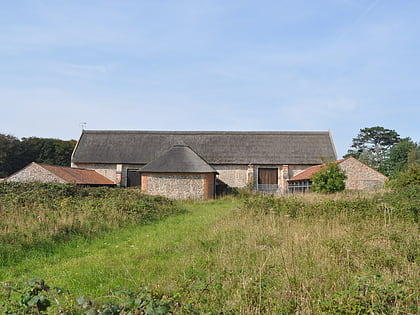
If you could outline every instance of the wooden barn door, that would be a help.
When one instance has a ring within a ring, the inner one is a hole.
[[[267,185],[277,185],[278,181],[278,169],[276,168],[260,168],[258,174],[258,184]]]
[[[141,186],[141,175],[139,171],[137,170],[127,170],[127,187],[134,187]]]
[[[267,193],[274,194],[278,189],[278,168],[259,168],[258,171],[258,191],[266,192]]]

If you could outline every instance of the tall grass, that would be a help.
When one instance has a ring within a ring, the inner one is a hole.
[[[89,239],[102,233],[111,231],[125,226],[145,223],[163,217],[184,211],[176,204],[165,198],[141,195],[138,191],[126,189],[81,187],[74,185],[44,184],[23,184],[1,183],[0,188],[0,266],[9,265],[31,255],[48,254],[54,252],[56,245],[77,238]]]
[[[73,299],[82,294],[92,297],[96,306],[112,300],[123,287],[127,290],[147,289],[176,299],[176,312],[192,313],[182,306],[188,305],[197,312],[203,314],[419,314],[420,239],[417,216],[420,194],[411,188],[405,191],[370,194],[305,195],[279,198],[243,192],[239,197],[210,201],[173,203],[161,198],[162,207],[168,207],[168,214],[187,208],[184,214],[147,226],[132,226],[124,233],[118,229],[82,249],[73,248],[81,254],[77,259],[57,263],[53,261],[35,269],[34,274],[45,272],[46,280],[56,280],[61,285],[72,284],[71,289],[77,291]],[[86,196],[90,208],[96,203],[116,201]],[[31,274],[24,267],[31,263],[30,259],[26,264],[18,263],[11,268]],[[88,227],[92,220],[101,221],[97,215],[82,222]],[[109,221],[113,221],[105,209],[100,213]],[[123,195],[127,200],[132,193],[124,190]],[[112,227],[123,226],[125,221]],[[58,258],[60,252],[50,256]],[[110,189],[109,194],[118,194]]]
[[[196,307],[204,313],[211,304],[213,309],[227,313],[256,314],[280,314],[357,313],[416,314],[419,310],[419,265],[420,259],[418,226],[410,213],[406,217],[401,209],[396,209],[392,212],[384,200],[389,197],[382,195],[339,195],[323,197],[293,196],[281,198],[251,194],[243,198],[241,207],[234,211],[209,230],[207,234],[197,241],[198,259],[191,275],[184,277],[183,281],[187,283],[186,295],[197,300]]]

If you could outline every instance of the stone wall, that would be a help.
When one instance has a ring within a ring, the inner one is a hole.
[[[67,183],[65,181],[37,164],[32,163],[19,171],[13,174],[5,180],[8,182],[31,182],[54,183]]]
[[[258,172],[258,168],[279,168],[279,194],[286,190],[285,180],[294,176],[298,173],[313,165],[288,165],[288,170],[283,169],[283,165],[228,165],[211,165],[219,172],[218,178],[229,186],[242,188],[251,185],[257,188]],[[77,163],[79,164],[72,163],[72,167],[76,167],[94,170],[115,182],[123,187],[127,186],[127,169],[140,169],[145,165],[137,164],[113,164]]]
[[[155,173],[142,173],[142,192],[151,195],[159,195],[174,199],[204,199],[213,198],[214,190],[214,174],[189,174],[173,173],[169,174],[165,173],[161,174]]]
[[[387,177],[363,163],[354,158],[350,158],[339,164],[340,169],[346,172],[347,178],[345,181],[346,185],[346,189],[355,190],[373,190],[382,188],[384,184],[388,179]]]
[[[248,180],[248,176],[247,174],[248,166],[244,165],[211,165],[216,169],[219,174],[217,177],[226,184],[231,187],[246,187]]]
[[[278,190],[274,193],[281,194],[287,192],[287,179],[314,165],[265,165],[251,164],[249,165],[212,165],[219,173],[218,178],[231,187],[238,187],[242,188],[250,185],[253,187],[258,187],[258,168],[278,168]]]

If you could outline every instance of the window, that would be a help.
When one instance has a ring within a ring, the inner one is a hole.
[[[311,184],[310,180],[300,180],[296,181],[289,181],[288,184],[288,189],[289,193],[306,192],[307,192],[310,190]]]

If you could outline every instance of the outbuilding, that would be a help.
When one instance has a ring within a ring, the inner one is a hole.
[[[387,177],[364,163],[352,157],[343,159],[332,162],[338,164],[339,168],[344,171],[347,176],[345,183],[345,189],[350,190],[374,190],[382,188],[388,179]],[[289,192],[293,193],[296,192],[305,192],[309,190],[312,184],[311,179],[313,174],[320,171],[323,165],[316,165],[301,172],[288,180]]]
[[[93,170],[50,165],[33,162],[3,180],[5,182],[30,182],[53,183],[59,183],[64,184],[69,183],[73,183],[81,185],[98,186],[114,186],[115,184],[113,181]]]
[[[180,145],[175,145],[169,150],[159,157],[146,165],[141,170],[141,189],[143,193],[154,195],[160,195],[175,199],[207,199],[214,198],[215,194],[215,177],[218,172],[188,146],[182,144]]]

